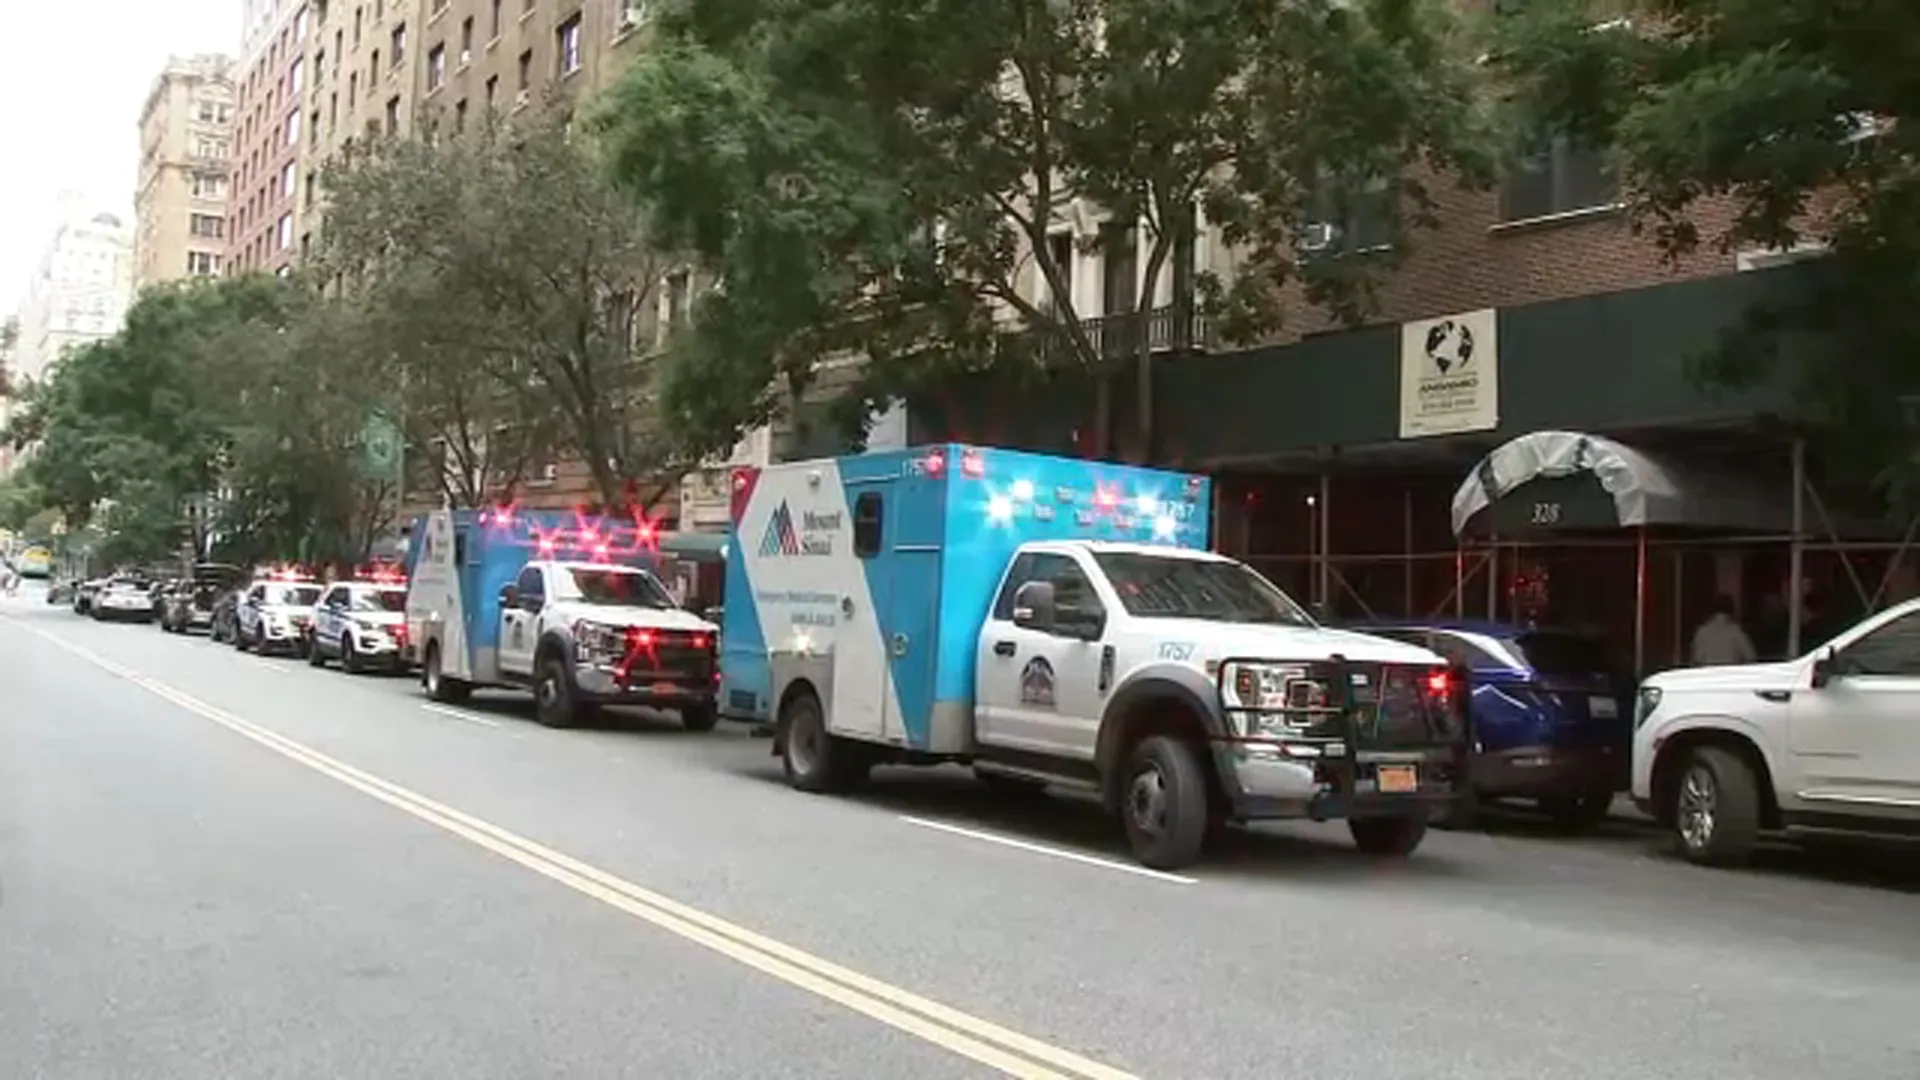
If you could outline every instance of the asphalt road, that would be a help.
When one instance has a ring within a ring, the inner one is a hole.
[[[1904,863],[1774,855],[1757,871],[1714,873],[1676,864],[1633,829],[1575,842],[1512,823],[1491,834],[1434,834],[1411,862],[1378,864],[1355,853],[1337,827],[1264,828],[1183,877],[1132,868],[1092,809],[1056,799],[994,800],[954,772],[881,772],[875,791],[854,799],[809,798],[782,787],[767,742],[639,718],[603,730],[548,732],[510,695],[453,711],[426,704],[409,680],[324,673],[134,626],[99,625],[27,595],[0,602],[0,1078],[334,1078],[1073,1077],[1556,1080],[1920,1077],[1920,875]]]

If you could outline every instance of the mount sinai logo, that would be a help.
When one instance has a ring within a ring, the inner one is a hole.
[[[771,515],[757,553],[763,557],[830,556],[834,549],[834,536],[842,527],[842,514],[838,512],[826,513],[803,511],[797,524],[788,502],[782,500]]]

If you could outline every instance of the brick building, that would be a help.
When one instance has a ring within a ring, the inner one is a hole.
[[[135,198],[134,288],[181,278],[219,275],[224,265],[229,209],[229,160],[232,150],[235,95],[230,56],[171,57],[155,80],[142,109],[139,124],[141,151]]]
[[[298,195],[307,162],[303,102],[309,74],[304,55],[305,40],[312,26],[309,0],[245,0],[242,51],[238,69],[229,177],[231,192],[226,265],[234,271],[287,272],[299,254],[300,210]]]

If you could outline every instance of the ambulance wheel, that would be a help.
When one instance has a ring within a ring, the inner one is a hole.
[[[1136,860],[1153,869],[1174,870],[1194,863],[1202,853],[1209,827],[1209,797],[1206,773],[1192,747],[1177,738],[1158,734],[1139,742],[1130,756],[1121,805],[1122,819]]]
[[[686,730],[692,732],[710,732],[716,727],[718,719],[717,707],[709,703],[704,705],[687,707],[680,710],[681,723]]]
[[[1357,818],[1348,820],[1349,829],[1357,848],[1364,853],[1378,856],[1401,857],[1410,856],[1420,845],[1429,827],[1425,816],[1395,816],[1391,817]]]
[[[544,726],[559,729],[575,727],[588,718],[590,710],[578,704],[574,686],[565,662],[558,654],[547,658],[539,664],[534,689],[537,721]]]
[[[431,700],[442,703],[453,704],[464,702],[471,692],[471,687],[464,681],[444,675],[439,644],[435,643],[428,646],[422,668],[422,682]]]
[[[788,782],[795,789],[812,793],[838,793],[850,789],[867,776],[868,764],[859,753],[860,748],[828,732],[820,701],[813,692],[804,690],[790,697],[782,706],[779,718],[783,771]]]

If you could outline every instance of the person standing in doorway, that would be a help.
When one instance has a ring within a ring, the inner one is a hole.
[[[1691,645],[1691,659],[1694,666],[1721,666],[1756,662],[1757,656],[1753,643],[1738,620],[1736,603],[1729,595],[1717,595],[1710,616],[1695,630]]]

